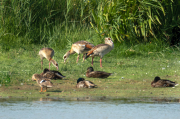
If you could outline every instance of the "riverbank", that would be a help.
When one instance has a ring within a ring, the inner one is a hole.
[[[163,79],[167,79],[179,83],[180,81],[180,75],[179,71],[180,61],[178,55],[179,51],[176,49],[159,52],[146,52],[135,50],[128,50],[126,53],[130,55],[122,57],[116,55],[113,51],[106,55],[104,57],[102,61],[103,68],[100,68],[99,59],[97,56],[94,60],[94,67],[93,65],[95,71],[103,71],[113,73],[113,75],[105,79],[95,78],[87,78],[85,75],[87,69],[91,64],[91,58],[89,58],[84,62],[82,62],[82,57],[81,55],[79,61],[80,62],[76,63],[77,54],[72,55],[71,54],[66,63],[63,62],[63,55],[70,49],[60,50],[55,49],[55,54],[54,59],[58,62],[59,66],[59,71],[66,77],[62,80],[52,80],[54,86],[45,92],[39,92],[40,88],[38,84],[30,79],[34,73],[42,73],[40,59],[41,58],[37,55],[40,47],[31,46],[34,48],[31,50],[21,48],[19,49],[14,49],[7,52],[2,52],[0,57],[1,61],[0,65],[1,69],[0,74],[1,77],[0,82],[0,97],[17,97],[40,98],[50,97],[65,98],[104,97],[109,98],[120,98],[124,97],[128,98],[143,97],[159,97],[172,98],[170,97],[179,98],[180,96],[180,90],[179,86],[172,88],[151,88],[151,82],[155,76],[159,76]],[[93,82],[99,87],[90,89],[77,89],[76,86],[77,79],[81,77]],[[44,59],[43,67],[46,68],[48,67],[48,61]],[[52,71],[57,69],[51,64]]]

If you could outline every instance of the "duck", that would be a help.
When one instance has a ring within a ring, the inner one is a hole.
[[[34,74],[33,73],[32,80],[37,82],[41,88],[41,91],[38,92],[45,92],[47,91],[47,88],[51,88],[53,86],[53,82],[52,84],[51,79],[45,78],[41,75],[39,74]],[[43,91],[43,88],[46,88],[45,91]]]
[[[66,76],[64,76],[58,71],[52,70],[48,70],[50,69],[45,68],[41,74],[43,77],[51,79],[62,79]]]
[[[166,79],[162,79],[158,76],[157,75],[151,83],[151,86],[154,87],[173,87],[178,85],[178,84],[172,81]]]
[[[88,52],[85,58],[86,60],[88,57],[92,57],[92,61],[91,64],[93,67],[93,59],[95,56],[99,56],[100,58],[100,67],[102,67],[102,59],[104,55],[108,53],[114,48],[114,44],[111,38],[107,37],[106,39],[105,37],[105,44],[100,44],[95,46],[89,51]]]
[[[85,78],[79,78],[77,81],[76,89],[77,88],[94,88],[98,85],[96,85],[92,82],[84,79]]]
[[[67,52],[66,53],[63,57],[65,63],[66,61],[69,56],[69,55],[77,53],[78,55],[76,62],[77,64],[79,59],[80,54],[83,54],[83,61],[84,63],[86,53],[94,47],[95,46],[91,43],[86,41],[81,40],[83,41],[78,41],[72,44],[71,48],[72,49]]]
[[[43,69],[42,65],[43,67],[43,59],[46,58],[49,62],[49,71],[50,69],[50,65],[51,63],[55,66],[57,70],[59,70],[59,66],[57,62],[53,59],[52,58],[54,55],[54,50],[51,48],[42,48],[39,52],[39,53],[41,60],[41,69]]]
[[[111,74],[112,76],[112,73],[108,73],[103,71],[94,71],[93,67],[89,67],[87,68],[86,77],[91,78],[106,78],[110,76]]]

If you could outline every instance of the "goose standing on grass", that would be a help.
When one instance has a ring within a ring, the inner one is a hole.
[[[76,63],[77,63],[79,59],[79,55],[82,54],[83,54],[83,61],[84,63],[84,58],[86,53],[90,50],[93,49],[91,48],[95,46],[94,45],[86,41],[77,41],[79,42],[75,42],[73,45],[72,43],[71,50],[69,50],[63,57],[65,63],[66,61],[69,56],[69,55],[77,53],[78,55]]]
[[[108,73],[103,71],[94,71],[93,67],[89,67],[87,68],[86,77],[91,78],[106,78],[110,76],[111,74],[112,76],[112,73]]]
[[[92,82],[84,79],[85,78],[80,78],[77,80],[77,84],[76,87],[79,88],[94,88],[98,85],[96,85]]]
[[[151,83],[151,86],[154,87],[173,87],[178,85],[178,84],[172,81],[164,79],[162,79],[159,77],[157,75]]]
[[[50,48],[42,48],[39,52],[39,53],[41,60],[41,69],[43,69],[42,65],[43,67],[43,59],[46,58],[49,62],[49,71],[50,69],[50,65],[51,63],[55,66],[57,70],[59,70],[58,65],[58,63],[54,60],[52,58],[54,55],[54,50]]]
[[[90,50],[85,58],[86,60],[88,57],[92,57],[92,61],[91,65],[93,66],[93,59],[95,56],[99,56],[100,58],[100,67],[102,67],[102,59],[104,55],[111,51],[114,47],[114,46],[113,42],[111,38],[105,38],[105,44],[100,44],[94,47]]]
[[[66,76],[64,76],[59,72],[54,70],[50,70],[46,68],[45,68],[43,72],[44,73],[41,73],[42,76],[46,78],[53,79],[62,79]]]
[[[53,85],[50,79],[46,78],[45,79],[42,75],[38,74],[33,74],[32,79],[32,80],[37,82],[41,88],[41,91],[38,92],[42,92],[46,92],[47,91],[47,87],[48,88],[51,88]],[[43,88],[46,88],[46,90],[44,91],[43,90]]]

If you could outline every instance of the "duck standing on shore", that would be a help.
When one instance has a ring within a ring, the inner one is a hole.
[[[34,74],[33,73],[32,80],[37,82],[41,88],[41,91],[38,92],[45,92],[47,91],[47,88],[51,88],[53,86],[53,82],[52,84],[51,79],[45,78],[41,75],[39,74]],[[43,91],[43,88],[46,88],[45,91]]]

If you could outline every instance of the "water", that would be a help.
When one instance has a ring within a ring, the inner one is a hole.
[[[119,100],[97,101],[67,101],[48,99],[14,99],[0,99],[0,119],[55,119],[179,119],[180,117],[180,103],[176,102],[162,101],[164,102],[155,101],[143,102],[128,100]]]

